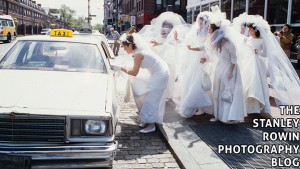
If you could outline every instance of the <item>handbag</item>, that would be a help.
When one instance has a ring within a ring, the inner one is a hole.
[[[223,91],[221,95],[221,99],[225,102],[232,103],[233,97],[233,96],[230,90],[230,87],[225,86],[225,90]]]
[[[207,72],[204,72],[202,78],[202,86],[205,91],[207,91],[211,90],[212,86],[211,80]]]

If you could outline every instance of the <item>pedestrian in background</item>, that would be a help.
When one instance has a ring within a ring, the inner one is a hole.
[[[127,34],[131,34],[136,33],[135,27],[133,26],[131,26],[131,27],[127,33]]]
[[[115,28],[111,28],[110,30],[111,32],[111,36],[114,41],[114,44],[113,51],[116,57],[117,56],[118,56],[119,49],[120,47],[120,43],[118,41],[120,37],[120,34],[115,30],[113,29]]]
[[[297,50],[297,59],[300,60],[300,36],[298,36],[295,46]]]
[[[283,30],[276,34],[280,39],[280,44],[282,48],[286,54],[289,59],[290,59],[290,49],[292,45],[292,43],[294,36],[291,32],[291,26],[289,24],[285,24],[282,29]]]
[[[275,26],[271,26],[270,28],[271,32],[275,35],[274,36],[278,42],[279,43],[280,43],[280,39],[278,35],[277,36],[278,32],[276,32],[276,27]]]

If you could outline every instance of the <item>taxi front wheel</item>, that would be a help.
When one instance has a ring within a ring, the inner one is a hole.
[[[3,42],[6,43],[10,43],[11,41],[11,35],[10,32],[7,36],[7,40]]]

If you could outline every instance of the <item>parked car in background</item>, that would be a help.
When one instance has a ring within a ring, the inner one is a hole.
[[[49,28],[43,28],[40,33],[42,35],[47,35],[47,33],[50,34],[51,29]]]
[[[9,15],[0,15],[0,41],[4,42],[5,43],[9,43],[17,36],[16,31],[16,30],[13,18]]]
[[[116,90],[114,74],[110,66],[108,47],[106,43],[106,38],[87,36],[73,36],[73,32],[69,30],[57,30],[53,29],[49,36],[35,36],[19,37],[0,62],[0,90],[1,94],[0,101],[0,160],[1,168],[10,168],[15,165],[19,168],[56,168],[88,168],[111,167],[117,151],[118,142],[114,139],[119,115],[119,108],[116,98]]]

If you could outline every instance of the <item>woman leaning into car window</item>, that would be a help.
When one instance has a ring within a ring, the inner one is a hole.
[[[142,39],[142,37],[137,34],[133,33],[126,36],[126,38],[121,38],[124,49],[128,54],[133,54],[134,62],[134,66],[130,69],[122,67],[114,66],[113,67],[114,70],[120,70],[130,75],[129,77],[130,85],[135,101],[140,112],[140,125],[138,125],[144,129],[140,129],[140,133],[149,133],[155,131],[155,123],[162,123],[164,114],[166,95],[166,90],[168,82],[169,74],[169,70],[167,64],[156,54],[149,49],[147,42]],[[144,76],[138,76],[140,68],[148,70],[151,75],[146,78],[140,78]]]

